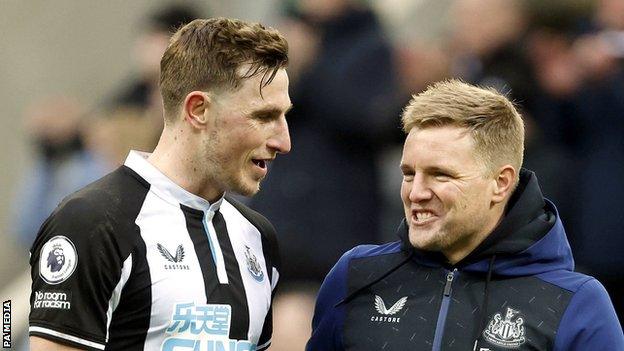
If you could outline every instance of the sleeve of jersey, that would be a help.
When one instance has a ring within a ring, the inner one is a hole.
[[[128,279],[132,262],[131,255],[124,260],[120,257],[119,248],[111,232],[112,225],[106,215],[83,199],[73,199],[61,205],[43,224],[31,249],[31,271],[32,287],[30,299],[31,307],[29,318],[29,334],[83,349],[104,349],[107,341],[107,330],[113,311],[117,304],[123,281]]]
[[[343,350],[342,339],[342,331],[344,323],[345,312],[345,308],[344,304],[338,304],[346,297],[347,287],[347,274],[350,257],[354,249],[343,255],[340,259],[327,275],[320,289],[316,302],[314,315],[312,323],[312,334],[306,346],[306,351],[332,351]]]
[[[554,351],[607,350],[624,350],[624,335],[613,306],[605,289],[596,279],[592,279],[582,285],[572,298],[559,326]]]

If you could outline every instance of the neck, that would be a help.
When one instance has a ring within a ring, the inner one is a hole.
[[[496,212],[493,214],[492,219],[485,224],[482,231],[469,236],[447,249],[441,251],[443,253],[451,265],[454,265],[469,255],[473,251],[489,236],[502,220],[504,216],[504,210],[505,206],[502,204],[496,204],[491,210]]]
[[[148,159],[148,161],[161,172],[175,183],[187,191],[203,198],[212,203],[219,199],[225,193],[215,187],[206,176],[204,162],[198,159],[196,150],[200,147],[195,141],[191,131],[179,126],[165,126],[163,132],[155,149]]]

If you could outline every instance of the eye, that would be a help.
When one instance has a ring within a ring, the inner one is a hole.
[[[258,114],[254,114],[253,117],[255,119],[261,121],[270,121],[274,119],[275,118],[273,114],[267,113],[262,113]]]
[[[437,171],[433,173],[433,175],[437,180],[444,181],[450,180],[452,178],[450,174],[441,171]]]
[[[414,176],[414,174],[410,172],[403,172],[403,181],[407,182],[411,182],[413,180]]]

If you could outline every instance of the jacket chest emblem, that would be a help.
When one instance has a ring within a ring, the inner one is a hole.
[[[374,309],[382,316],[376,315],[371,316],[371,322],[381,322],[400,323],[400,317],[389,317],[396,314],[403,309],[407,301],[407,296],[401,298],[396,302],[389,308],[386,307],[385,303],[381,297],[375,294]]]
[[[504,319],[500,312],[496,313],[489,323],[483,334],[484,338],[489,342],[500,347],[511,348],[516,348],[522,345],[525,341],[525,334],[524,319],[518,315],[520,311],[507,307]]]

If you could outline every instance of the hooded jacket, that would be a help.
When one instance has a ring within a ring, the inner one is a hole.
[[[522,169],[518,187],[512,196],[503,219],[492,233],[464,259],[451,267],[441,253],[418,250],[410,245],[405,222],[399,230],[400,241],[387,244],[358,246],[344,254],[325,279],[318,296],[313,321],[313,332],[306,349],[310,351],[353,350],[476,350],[483,351],[506,350],[624,350],[624,338],[621,327],[606,291],[596,279],[573,271],[574,262],[562,223],[553,204],[543,198],[535,174]]]

